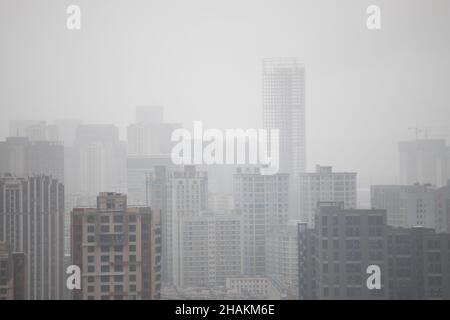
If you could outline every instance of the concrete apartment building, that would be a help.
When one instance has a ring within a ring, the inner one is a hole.
[[[35,176],[19,178],[7,175],[0,177],[0,240],[8,243],[12,253],[22,253],[26,256],[25,265],[27,285],[24,299],[35,300],[61,299],[65,284],[63,265],[64,253],[64,186],[51,176]]]
[[[208,287],[210,288],[224,286],[227,278],[242,276],[242,239],[243,235],[242,216],[234,212],[218,213],[209,211],[207,212],[202,212],[199,216],[182,218],[181,224],[182,235],[181,240],[182,244],[181,249],[181,262],[182,276],[181,283],[183,287]]]
[[[298,231],[297,229],[298,221],[289,221],[289,223],[275,228],[269,232],[266,242],[266,268],[267,276],[275,282],[279,283],[281,288],[288,299],[298,299],[298,272],[299,268],[298,247]]]
[[[25,253],[12,253],[7,242],[0,242],[0,300],[24,300],[25,298],[27,282],[26,284]]]
[[[167,284],[177,286],[182,286],[182,241],[182,219],[189,217],[197,217],[202,212],[206,211],[208,206],[208,176],[207,172],[197,170],[195,166],[186,166],[179,168],[170,168],[163,166],[156,166],[154,170],[147,175],[148,195],[148,201],[152,207],[160,209],[162,213],[162,239],[163,243],[162,252],[163,262],[162,266],[163,272],[163,281]]]
[[[445,139],[415,139],[417,140],[399,142],[398,146],[399,154],[399,162],[400,184],[404,185],[421,184],[430,184],[438,187],[445,186],[450,178],[450,149],[446,144]]]
[[[266,275],[266,238],[268,233],[274,228],[287,224],[289,217],[289,175],[280,173],[275,175],[261,175],[258,169],[238,169],[234,175],[234,192],[235,208],[242,213],[244,230],[243,245],[243,269],[244,275],[252,277]]]
[[[450,233],[437,233],[432,229],[422,227],[404,228],[391,227],[386,224],[386,210],[374,209],[366,210],[344,209],[342,203],[330,202],[320,204],[315,229],[308,229],[303,225],[298,225],[299,255],[299,299],[339,299],[352,300],[363,299],[367,300],[378,299],[450,299]],[[366,268],[371,265],[379,266],[381,274],[381,289],[369,289],[366,283],[369,276]]]
[[[299,220],[308,224],[310,228],[314,228],[314,216],[317,209],[318,202],[331,201],[338,201],[344,203],[344,208],[356,208],[357,204],[357,174],[354,172],[333,172],[332,166],[324,166],[316,165],[316,172],[304,173],[298,174],[298,180]]]
[[[429,185],[379,185],[371,186],[371,208],[384,209],[387,211],[387,222],[390,226],[409,228],[417,226],[434,229],[438,233],[450,231],[450,184],[439,188]]]
[[[159,299],[161,283],[161,247],[160,224],[160,211],[146,207],[127,207],[127,200],[125,195],[116,193],[100,193],[97,199],[97,208],[74,208],[72,214],[72,255],[73,263],[81,268],[82,274],[82,285],[81,290],[75,290],[74,299],[93,300],[142,300]]]

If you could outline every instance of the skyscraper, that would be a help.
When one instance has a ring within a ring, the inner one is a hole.
[[[156,166],[154,172],[149,173],[147,178],[148,192],[148,200],[152,207],[161,209],[162,213],[162,237],[163,279],[165,283],[177,286],[182,286],[182,218],[191,217],[199,216],[201,212],[207,210],[208,202],[208,177],[207,172],[196,170],[196,166],[186,166],[183,168],[176,168],[172,169],[162,166]]]
[[[289,173],[293,175],[304,172],[306,167],[305,130],[305,69],[304,65],[298,63],[297,58],[268,58],[263,60],[263,127],[266,129],[280,129],[280,168],[279,172],[284,173]]]
[[[234,192],[235,208],[242,213],[244,229],[243,246],[243,273],[247,276],[266,276],[266,239],[267,235],[272,229],[287,223],[289,216],[288,206],[289,202],[288,186],[289,180],[289,175],[281,173],[274,175],[262,175],[258,169],[238,169],[234,176]]]
[[[73,263],[82,269],[82,290],[75,290],[75,299],[100,300],[141,300],[158,299],[160,294],[161,262],[160,211],[147,207],[127,207],[126,196],[122,194],[102,192],[97,198],[97,208],[75,208],[72,213],[72,253]]]
[[[64,227],[63,223],[64,213],[64,186],[51,176],[35,176],[23,178],[17,178],[10,176],[2,176],[0,180],[0,241],[8,242],[13,252],[23,252],[26,257],[26,278],[28,283],[25,298],[33,300],[52,299],[61,299],[64,285],[65,285],[63,269],[64,245]]]

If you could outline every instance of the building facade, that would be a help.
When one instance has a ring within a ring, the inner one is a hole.
[[[182,242],[182,218],[199,216],[201,212],[206,211],[208,204],[208,177],[207,172],[197,170],[195,166],[185,166],[182,168],[170,168],[163,166],[156,166],[154,170],[147,175],[147,193],[148,200],[151,206],[160,209],[162,213],[162,233],[163,245],[162,249],[163,265],[163,279],[165,283],[177,286],[182,286],[182,258],[181,254]]]
[[[244,275],[249,276],[266,276],[266,238],[268,233],[273,229],[279,226],[287,224],[289,217],[289,175],[280,173],[275,175],[261,175],[258,169],[238,169],[234,175],[234,192],[235,208],[242,213],[244,229],[243,246],[243,253],[244,259],[243,266]]]
[[[0,180],[0,241],[8,242],[12,252],[19,252],[24,254],[26,258],[25,263],[27,290],[24,298],[34,300],[61,299],[65,284],[63,267],[64,251],[64,186],[51,176],[35,176],[23,178],[18,178],[10,176],[2,176]]]
[[[182,219],[182,234],[181,261],[182,277],[181,282],[183,287],[211,287],[209,288],[224,286],[227,278],[242,276],[242,240],[243,232],[241,215],[233,212],[219,213],[209,211],[195,217],[187,217]]]
[[[357,204],[357,174],[353,172],[333,172],[331,166],[322,166],[316,165],[316,172],[310,173],[303,173],[298,175],[299,220],[306,223],[312,228],[314,227],[314,218],[318,203],[322,201],[336,201],[343,202],[345,208],[356,208]]]
[[[100,193],[97,199],[97,208],[75,208],[72,213],[72,255],[73,263],[81,268],[82,274],[81,290],[75,290],[74,298],[88,300],[144,300],[159,299],[161,286],[161,254],[160,211],[146,207],[127,207],[126,196],[122,194],[112,193]]]
[[[429,185],[417,185],[383,185],[371,186],[371,204],[372,208],[383,209],[387,210],[387,222],[390,226],[409,228],[417,226],[434,229],[438,232],[449,232],[450,210],[450,185],[439,188]]]

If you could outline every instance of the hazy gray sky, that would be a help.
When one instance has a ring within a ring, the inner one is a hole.
[[[430,128],[430,136],[450,135],[450,0],[307,0],[228,0],[224,1],[202,0],[84,0],[0,0],[0,137],[7,135],[7,124],[10,119],[44,119],[79,118],[87,122],[114,123],[123,128],[134,119],[134,106],[145,104],[165,105],[167,120],[191,125],[193,120],[202,120],[208,126],[221,128],[260,127],[262,122],[261,79],[261,61],[263,57],[294,56],[306,64],[307,162],[310,169],[317,163],[334,166],[337,170],[358,171],[361,184],[397,182],[397,140],[414,137],[406,128],[417,125]],[[382,31],[369,31],[366,27],[366,7],[371,4],[380,5],[382,12]],[[80,31],[66,30],[66,9],[71,3],[81,6],[82,26]]]

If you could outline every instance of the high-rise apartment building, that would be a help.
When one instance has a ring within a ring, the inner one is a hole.
[[[285,225],[289,219],[289,175],[281,173],[274,175],[262,175],[258,169],[238,169],[234,175],[234,192],[235,208],[242,213],[244,229],[243,246],[243,271],[246,276],[266,276],[266,238],[268,233],[274,228],[281,225]]]
[[[316,172],[299,174],[298,178],[299,220],[308,224],[309,227],[314,227],[314,216],[319,202],[330,201],[336,201],[343,202],[345,208],[356,208],[357,204],[357,174],[353,172],[333,172],[332,167],[328,166],[322,166],[316,165]]]
[[[450,299],[450,233],[444,233],[437,234],[434,230],[422,227],[404,228],[395,228],[389,227],[388,232],[387,245],[389,261],[389,299],[399,299],[403,300],[410,299],[414,300],[435,299]]]
[[[279,283],[288,299],[298,299],[298,270],[299,266],[298,249],[298,221],[289,221],[288,224],[279,226],[270,231],[267,236],[266,245],[266,268],[267,276],[269,277],[275,282]]]
[[[266,129],[280,129],[280,172],[294,175],[304,172],[306,168],[305,129],[305,66],[297,62],[297,58],[268,58],[263,60],[263,127]]]
[[[338,300],[357,299],[385,299],[388,292],[388,282],[386,276],[388,269],[388,261],[386,253],[386,243],[387,235],[386,210],[367,210],[345,209],[342,202],[321,202],[317,211],[314,231],[311,240],[314,244],[311,259],[311,267],[314,271],[310,273],[312,277],[312,293],[311,298],[323,300],[334,299]],[[367,268],[372,265],[377,265],[381,271],[381,289],[369,289],[366,283],[368,277]]]
[[[64,251],[64,186],[51,176],[35,176],[20,178],[9,176],[2,176],[0,180],[0,241],[9,242],[11,252],[25,253],[25,260],[26,280],[27,284],[25,298],[33,300],[54,299],[60,299],[65,285],[63,265]]]
[[[113,125],[103,124],[91,124],[77,126],[76,137],[73,149],[70,153],[70,193],[85,196],[95,196],[100,192],[106,190],[121,191],[126,189],[126,147],[125,143],[119,140],[119,132],[117,127]]]
[[[147,178],[148,201],[152,207],[161,209],[162,215],[162,233],[163,245],[162,249],[163,265],[163,279],[165,283],[177,286],[182,286],[182,257],[181,253],[182,247],[182,218],[198,216],[202,212],[207,210],[208,202],[208,177],[207,172],[201,171],[197,171],[195,166],[184,166],[184,168],[169,168],[162,166],[156,166],[153,172],[148,173]]]
[[[403,228],[388,226],[386,222],[386,210],[376,209],[364,210],[344,209],[342,203],[336,202],[320,203],[314,229],[307,229],[305,225],[299,225],[298,231],[299,265],[299,299],[343,299],[347,300],[368,299],[450,299],[450,233],[437,233],[432,229],[421,227]],[[369,267],[379,267],[380,288],[367,286],[373,271],[367,272]]]
[[[399,154],[400,184],[405,185],[410,185],[418,183],[423,184],[431,184],[440,187],[446,185],[449,178],[450,180],[450,163],[449,150],[444,139],[416,139],[418,140],[400,142],[398,146]]]
[[[238,277],[242,275],[242,238],[243,234],[242,225],[242,218],[240,214],[234,212],[218,213],[209,211],[203,212],[198,216],[194,216],[182,218],[181,255],[181,277],[181,283],[183,287],[211,287],[225,286],[227,278]]]
[[[149,187],[147,184],[147,177],[150,173],[154,174],[156,166],[169,168],[174,167],[169,155],[154,155],[152,156],[127,156],[127,200],[130,205],[149,205],[149,199],[147,195],[147,191]]]
[[[161,254],[160,211],[146,207],[127,207],[126,196],[122,194],[102,192],[97,198],[97,208],[75,208],[72,213],[72,257],[73,263],[81,268],[82,274],[81,290],[75,290],[74,299],[100,300],[141,300],[158,299],[160,294],[161,278]]]

